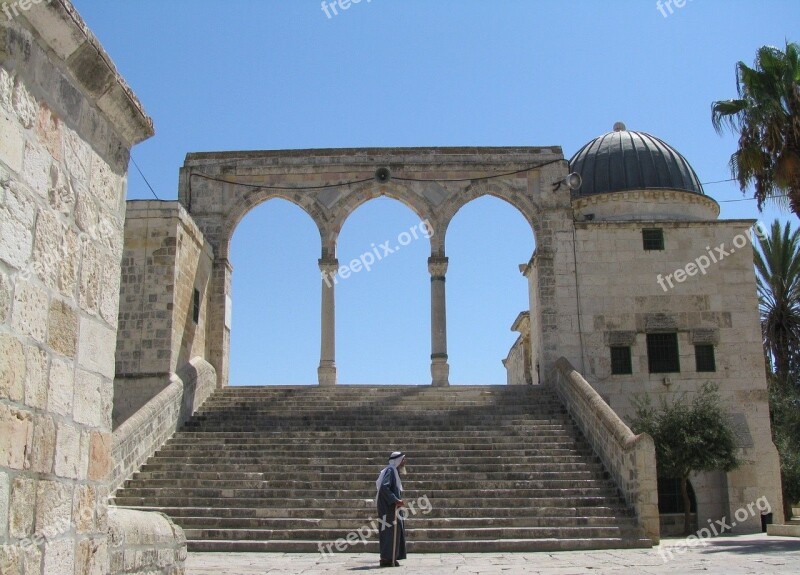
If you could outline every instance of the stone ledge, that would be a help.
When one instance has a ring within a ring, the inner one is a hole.
[[[800,538],[800,524],[789,523],[791,524],[780,525],[774,524],[767,526],[767,534],[771,536],[792,537]]]
[[[62,60],[71,77],[118,131],[120,136],[131,146],[154,135],[153,121],[145,112],[141,103],[117,70],[111,59],[77,12],[69,0],[53,0],[48,3],[41,3],[21,13],[20,21],[24,18],[38,38],[58,58]]]

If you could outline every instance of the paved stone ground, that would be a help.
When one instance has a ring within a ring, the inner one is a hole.
[[[651,549],[541,553],[422,554],[410,555],[400,568],[389,573],[420,573],[424,575],[464,575],[475,574],[498,575],[502,574],[561,575],[605,574],[680,575],[698,572],[729,575],[800,574],[800,539],[750,535],[744,536],[718,537],[707,541],[707,546],[686,547],[683,539],[666,539],[661,546]],[[319,554],[258,553],[189,553],[186,575],[341,575],[378,570],[376,554],[339,554],[322,558]]]

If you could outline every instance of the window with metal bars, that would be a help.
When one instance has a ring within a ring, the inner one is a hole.
[[[658,228],[654,229],[642,229],[643,249],[648,251],[659,250],[664,250],[664,238],[663,229]]]
[[[716,371],[714,346],[710,344],[704,344],[695,346],[696,372],[714,372]]]
[[[632,374],[631,348],[628,346],[613,346],[610,348],[611,352],[611,370],[612,374]]]
[[[679,372],[680,368],[678,344],[677,333],[649,333],[647,337],[648,364],[650,373],[668,373]]]

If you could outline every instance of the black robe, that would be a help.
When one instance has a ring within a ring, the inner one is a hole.
[[[379,524],[380,555],[381,561],[391,562],[406,558],[406,549],[405,530],[401,512],[398,517],[395,504],[402,498],[402,492],[399,490],[393,467],[389,469],[385,474],[378,494],[377,503],[378,517],[384,519]],[[395,534],[394,522],[397,517],[397,528]],[[393,547],[396,555],[392,558]]]

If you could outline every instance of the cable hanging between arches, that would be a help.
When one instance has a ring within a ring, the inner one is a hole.
[[[302,191],[326,189],[350,186],[373,181],[373,177],[321,185],[307,186],[283,186],[256,184],[226,179],[192,171],[190,178],[195,176],[207,180],[250,188],[290,191]],[[416,178],[396,176],[392,175],[391,179],[400,181],[413,182],[457,182],[480,181],[506,177],[538,169],[559,162],[568,162],[562,158],[530,166],[510,172],[480,176],[448,179],[440,178]]]

